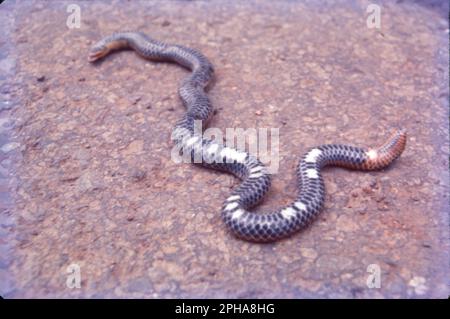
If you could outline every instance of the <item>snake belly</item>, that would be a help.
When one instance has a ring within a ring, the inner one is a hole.
[[[382,146],[367,149],[346,145],[332,144],[313,147],[300,159],[297,169],[298,195],[291,204],[272,212],[256,213],[249,210],[263,198],[269,189],[271,181],[271,177],[266,168],[254,155],[225,146],[213,140],[204,138],[193,130],[195,121],[207,122],[213,113],[213,107],[204,89],[211,79],[214,72],[213,66],[205,56],[198,51],[184,46],[169,44],[152,39],[139,32],[120,32],[104,38],[91,48],[88,61],[93,62],[105,56],[113,50],[130,48],[146,59],[175,62],[191,71],[190,75],[182,81],[178,93],[187,111],[177,122],[172,133],[172,139],[183,155],[189,156],[192,161],[200,159],[201,164],[207,167],[228,172],[240,178],[242,182],[225,201],[221,214],[225,223],[236,236],[244,240],[260,242],[271,242],[291,235],[307,225],[317,216],[323,205],[325,197],[324,182],[320,170],[327,165],[334,165],[359,170],[376,170],[386,167],[403,153],[406,143],[406,131],[397,129]]]

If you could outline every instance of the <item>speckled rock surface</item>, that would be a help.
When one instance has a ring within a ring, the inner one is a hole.
[[[425,2],[403,3],[381,2],[381,29],[369,29],[366,25],[367,1],[307,2],[155,2],[81,3],[81,28],[69,29],[66,25],[68,2],[6,2],[0,6],[0,21],[7,34],[0,35],[0,113],[1,141],[0,293],[5,297],[143,297],[150,298],[183,297],[299,298],[320,297],[367,298],[448,297],[449,236],[448,232],[449,192],[448,157],[448,6]],[[392,167],[380,172],[354,172],[332,168],[324,173],[327,192],[325,207],[319,218],[308,228],[292,237],[274,244],[252,244],[233,238],[220,219],[220,205],[238,181],[231,176],[186,164],[176,164],[170,160],[170,134],[173,124],[184,112],[177,95],[177,86],[187,71],[173,65],[148,62],[129,52],[116,53],[95,67],[87,62],[87,53],[91,44],[112,31],[138,29],[156,38],[200,49],[216,66],[216,80],[208,92],[217,111],[210,127],[280,128],[280,168],[267,199],[257,208],[261,212],[292,202],[296,193],[294,169],[300,155],[311,146],[335,141],[369,147],[382,142],[391,127],[404,127],[410,132],[406,152]],[[67,288],[67,268],[74,263],[81,267],[81,288]],[[381,287],[370,289],[366,284],[371,263],[381,267]]]

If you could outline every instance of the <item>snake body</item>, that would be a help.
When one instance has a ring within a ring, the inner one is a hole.
[[[225,146],[211,139],[206,139],[194,131],[194,121],[207,121],[212,115],[213,107],[204,90],[211,79],[214,71],[213,66],[205,56],[196,50],[178,45],[173,45],[154,40],[139,32],[120,32],[104,38],[93,46],[90,52],[89,61],[94,62],[115,49],[130,48],[146,59],[176,62],[192,71],[179,87],[179,95],[187,111],[175,125],[172,135],[172,140],[182,151],[193,159],[201,159],[202,165],[231,173],[243,181],[225,201],[222,210],[222,216],[225,223],[237,237],[250,241],[271,242],[291,235],[311,222],[319,213],[323,205],[325,196],[324,183],[321,173],[321,168],[327,165],[332,165],[361,170],[376,170],[387,166],[403,153],[406,143],[406,131],[397,129],[382,146],[376,148],[365,149],[352,146],[332,144],[313,147],[300,159],[297,170],[299,189],[297,198],[289,205],[269,213],[256,213],[248,210],[263,198],[269,189],[271,178],[266,168],[254,155]]]

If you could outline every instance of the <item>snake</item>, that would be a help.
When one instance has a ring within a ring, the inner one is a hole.
[[[131,49],[146,60],[173,62],[189,70],[189,75],[183,79],[178,89],[179,96],[186,109],[184,115],[176,122],[171,135],[171,140],[181,155],[186,156],[200,165],[232,174],[242,181],[231,193],[225,201],[221,210],[221,216],[225,224],[237,238],[252,242],[273,242],[293,235],[313,221],[322,209],[325,199],[325,187],[321,171],[323,167],[330,165],[364,171],[379,170],[388,166],[401,155],[405,148],[407,139],[406,130],[396,128],[380,147],[364,148],[340,144],[328,144],[312,147],[300,158],[296,171],[298,186],[298,194],[290,204],[270,212],[259,212],[251,211],[264,197],[270,188],[272,175],[256,155],[224,145],[215,139],[202,137],[202,132],[194,129],[197,121],[206,123],[213,114],[213,106],[205,90],[214,75],[214,67],[207,57],[199,51],[189,47],[158,41],[141,32],[127,31],[117,32],[103,38],[92,46],[89,52],[88,61],[93,63],[101,59],[113,51],[124,49]]]

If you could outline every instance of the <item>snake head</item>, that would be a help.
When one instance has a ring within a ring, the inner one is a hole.
[[[88,59],[89,62],[94,62],[100,59],[105,56],[112,51],[117,50],[124,48],[128,46],[127,40],[120,38],[120,33],[112,36],[105,38],[93,45],[90,51]]]
[[[91,63],[96,61],[100,59],[109,53],[109,47],[106,45],[102,43],[98,43],[93,46],[92,47],[89,53],[88,60]]]

